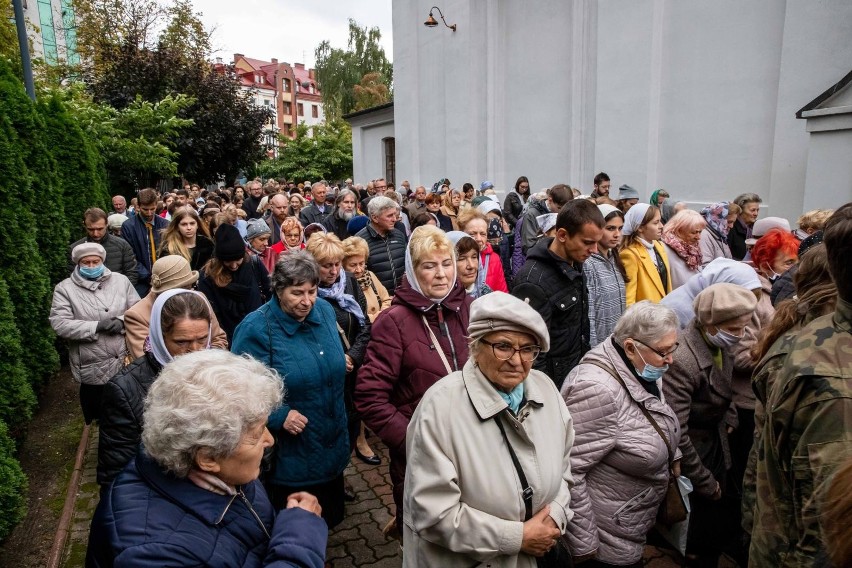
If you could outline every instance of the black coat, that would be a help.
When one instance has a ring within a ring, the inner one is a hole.
[[[262,197],[255,198],[250,195],[243,200],[242,209],[247,213],[247,219],[253,219],[260,218],[261,214],[258,210]]]
[[[213,241],[204,235],[198,234],[196,238],[196,246],[191,249],[190,269],[196,271],[201,270],[204,266],[212,257],[214,250],[214,245]],[[164,246],[158,253],[160,258],[170,255]]]
[[[271,298],[271,286],[268,271],[260,260],[255,256],[248,257],[233,275],[231,283],[224,287],[219,287],[203,271],[198,281],[197,290],[205,295],[210,303],[222,329],[226,332],[228,343],[232,343],[234,332],[237,326],[248,314],[257,309]]]
[[[545,373],[560,387],[565,378],[589,349],[590,324],[588,314],[588,294],[582,269],[548,250],[553,238],[543,238],[529,250],[526,262],[515,277],[512,294],[530,304],[543,318],[550,334],[550,351],[539,356],[534,363],[534,368]]]
[[[105,383],[102,397],[99,430],[97,477],[98,484],[108,485],[124,468],[136,454],[141,440],[143,407],[145,398],[152,384],[162,368],[151,353],[146,353]]]
[[[321,225],[330,233],[334,234],[342,241],[350,236],[347,230],[348,221],[342,219],[337,216],[336,211],[334,211],[321,221]]]
[[[341,307],[337,302],[330,298],[326,298],[334,310],[337,323],[346,336],[349,347],[344,344],[344,352],[352,358],[356,371],[363,361],[370,338],[371,332],[371,324],[367,310],[367,300],[353,273],[346,272],[347,281],[344,290],[346,294],[352,295],[358,303],[364,315],[364,325],[360,324],[355,316]]]
[[[504,201],[503,208],[504,217],[513,231],[524,210],[524,201],[520,194],[515,191],[510,191],[507,195]]]
[[[368,269],[373,272],[388,291],[392,295],[399,284],[405,272],[405,257],[407,242],[404,232],[394,228],[383,238],[369,223],[365,228],[358,232],[357,236],[363,238],[369,246],[369,257],[367,263]]]
[[[321,224],[324,219],[329,216],[333,207],[330,205],[325,205],[322,213],[315,204],[312,203],[300,210],[299,219],[303,227],[307,227],[310,224],[315,223],[319,223]]]
[[[747,251],[747,247],[745,241],[747,237],[748,227],[739,219],[737,219],[728,234],[727,238],[727,242],[732,255],[733,259],[738,260],[743,260]]]

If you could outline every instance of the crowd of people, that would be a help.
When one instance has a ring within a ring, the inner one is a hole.
[[[561,183],[534,194],[527,176],[520,176],[501,204],[491,181],[457,188],[445,177],[429,187],[387,183],[249,181],[245,186],[205,189],[190,184],[169,194],[143,188],[130,202],[117,194],[110,213],[94,207],[84,213],[86,237],[69,246],[69,277],[56,286],[49,321],[66,342],[85,420],[99,422],[98,470],[102,498],[92,523],[87,566],[325,566],[327,534],[346,518],[346,502],[357,498],[344,473],[352,458],[377,466],[383,460],[369,443],[369,431],[387,447],[395,508],[384,533],[400,540],[404,566],[639,566],[650,533],[681,534],[677,544],[688,566],[716,566],[723,553],[741,566],[848,566],[852,561],[848,514],[852,508],[852,274],[846,259],[852,251],[852,204],[804,213],[794,228],[786,218],[760,216],[761,197],[751,192],[694,211],[660,188],[646,201],[627,183],[617,189],[602,171],[589,194]]]

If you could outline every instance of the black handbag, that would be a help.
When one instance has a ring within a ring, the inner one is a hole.
[[[507,445],[513,465],[514,465],[522,487],[522,496],[525,507],[525,521],[529,520],[533,515],[532,510],[532,504],[533,490],[529,485],[521,465],[515,452],[507,436],[503,425],[498,414],[493,417]],[[573,559],[561,537],[556,540],[555,545],[542,556],[536,558],[538,568],[569,568],[573,566]]]

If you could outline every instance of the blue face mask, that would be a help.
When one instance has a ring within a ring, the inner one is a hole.
[[[742,338],[729,333],[719,328],[716,335],[706,334],[708,341],[719,348],[729,348],[739,343]]]
[[[93,268],[79,266],[79,270],[80,274],[85,278],[91,280],[95,280],[103,275],[105,267],[103,263]]]
[[[510,409],[516,414],[518,413],[524,393],[524,383],[520,382],[511,392],[507,393],[501,390],[497,391],[503,400],[508,404]]]
[[[642,360],[644,364],[644,369],[640,372],[636,371],[642,379],[649,382],[654,382],[660,379],[669,367],[668,363],[661,367],[654,366],[647,363],[637,348],[636,352]]]

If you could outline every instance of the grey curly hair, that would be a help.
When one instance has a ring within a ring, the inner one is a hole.
[[[194,464],[198,451],[204,449],[214,458],[228,457],[237,449],[244,433],[252,427],[267,420],[268,415],[281,404],[283,396],[283,381],[276,371],[247,356],[239,356],[214,348],[180,356],[165,366],[151,388],[145,401],[142,440],[146,453],[163,468],[181,478],[186,477]]]

